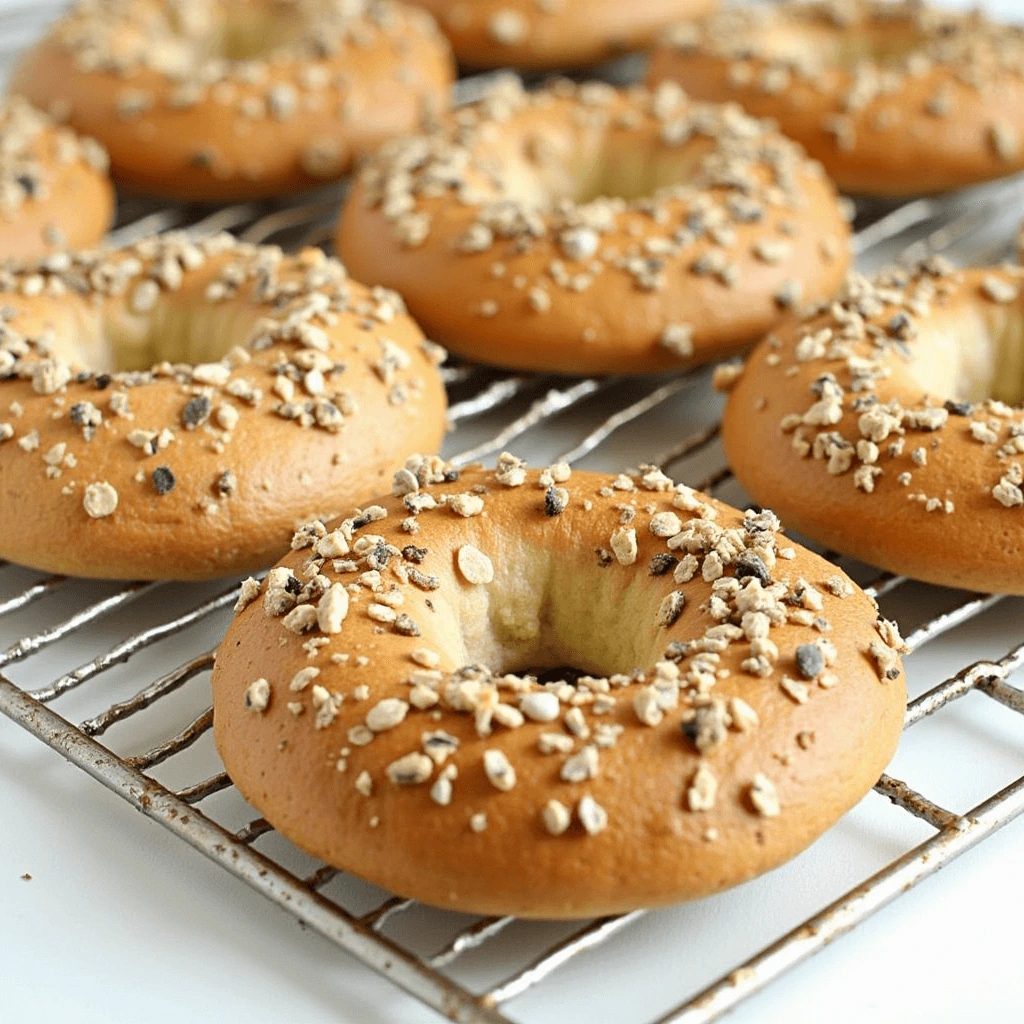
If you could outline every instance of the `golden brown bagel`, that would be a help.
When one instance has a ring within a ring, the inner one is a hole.
[[[108,160],[101,146],[93,140],[76,136],[72,131],[58,126],[46,115],[19,97],[0,101],[0,262],[10,258],[34,258],[59,248],[93,246],[102,238],[112,219],[115,197],[107,173]]]
[[[563,82],[527,95],[510,79],[477,105],[461,109],[431,135],[393,141],[367,162],[343,211],[337,247],[356,275],[400,290],[423,329],[469,359],[516,368],[579,373],[647,373],[714,359],[738,350],[778,322],[789,306],[832,297],[848,267],[848,229],[833,187],[797,147],[732,107],[690,104],[677,87],[667,84],[653,93]]]
[[[523,69],[546,70],[590,65],[649,45],[663,27],[681,19],[698,17],[715,8],[718,0],[645,0],[635,5],[618,0],[410,0],[431,12],[452,43],[460,64],[470,68],[494,68],[512,66]]]
[[[52,572],[102,578],[193,579],[221,576],[269,564],[285,550],[295,523],[311,514],[340,510],[375,493],[401,460],[395,454],[420,441],[435,449],[443,436],[445,397],[434,363],[439,349],[427,343],[394,294],[348,281],[343,267],[316,249],[285,257],[278,248],[241,245],[225,235],[194,243],[183,237],[163,236],[117,252],[48,257],[38,268],[0,275],[0,558]]]
[[[413,457],[395,479],[394,494],[338,524],[309,523],[265,584],[246,583],[237,616],[219,650],[213,678],[215,741],[229,773],[243,794],[279,831],[315,856],[407,897],[466,912],[534,917],[592,917],[699,897],[751,878],[798,853],[848,810],[873,784],[897,746],[905,705],[898,632],[837,569],[811,552],[786,545],[772,513],[742,514],[644,467],[641,478],[569,472],[564,464],[538,474],[503,454],[497,472],[471,467],[453,480],[441,461]],[[592,674],[577,681],[540,685],[525,673],[567,666]]]
[[[853,193],[897,196],[946,190],[1009,174],[1024,168],[1024,28],[989,21],[979,12],[957,13],[913,0],[850,0],[841,4],[787,0],[781,4],[731,7],[698,24],[685,23],[668,32],[652,58],[649,83],[676,81],[696,99],[738,102],[754,116],[774,118],[783,133],[801,143],[823,165],[842,190]]]
[[[137,191],[181,200],[216,201],[286,194],[341,177],[358,155],[374,148],[385,138],[415,129],[425,114],[446,107],[453,72],[449,47],[426,13],[383,0],[81,0],[18,65],[11,87],[45,109],[59,111],[76,129],[99,138],[108,149],[115,179]]]
[[[1024,419],[1020,407],[1024,386],[1024,272],[1019,268],[956,270],[933,260],[913,273],[888,274],[871,282],[855,277],[832,309],[768,338],[754,353],[731,390],[722,434],[731,466],[751,497],[778,510],[788,524],[815,540],[887,570],[947,586],[1024,595]]]

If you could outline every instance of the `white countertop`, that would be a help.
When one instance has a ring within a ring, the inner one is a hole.
[[[431,1023],[440,1019],[159,828],[5,719],[0,718],[0,1024],[169,1024],[201,1018],[229,1024]],[[1024,821],[1017,821],[738,1010],[731,1019],[740,1024],[791,1024],[795,1021],[1006,1024],[1022,1020],[1024,984],[1019,951],[1024,908],[1024,874],[1020,870]],[[647,916],[606,949],[581,958],[539,990],[510,1005],[510,1015],[532,1022],[606,1024],[652,1019],[929,835],[931,831],[873,793],[835,829],[789,866],[721,897]],[[1024,721],[975,694],[909,732],[890,771],[952,810],[962,811],[1024,773]],[[910,661],[911,693],[918,693],[974,659],[1002,655],[1024,632],[1024,600],[1014,600],[935,643]],[[154,602],[144,602],[60,649],[60,667],[76,665],[150,619]],[[602,452],[603,465],[663,447],[667,422],[659,415]],[[47,682],[58,660],[47,656],[10,670],[11,678],[27,684]],[[918,614],[935,600],[955,600],[932,591],[900,606]],[[987,6],[1011,15],[1024,15],[1022,0],[995,0]],[[145,680],[174,662],[170,655],[145,662]],[[140,677],[130,669],[114,681],[129,693]],[[0,628],[0,650],[16,637],[6,622]],[[30,611],[16,620],[27,631],[42,613]],[[0,575],[0,600],[14,591],[8,577]],[[77,697],[60,708],[75,717]]]

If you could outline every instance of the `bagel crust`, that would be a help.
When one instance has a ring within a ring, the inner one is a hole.
[[[564,463],[537,473],[506,453],[495,471],[474,467],[456,473],[437,459],[412,458],[394,479],[393,494],[337,523],[307,523],[265,583],[245,583],[237,615],[218,653],[213,679],[215,739],[224,763],[240,791],[278,830],[312,855],[407,897],[466,912],[533,917],[591,917],[696,898],[744,881],[797,854],[871,788],[896,747],[906,706],[898,630],[878,618],[875,604],[823,558],[786,544],[771,512],[744,515],[642,466],[640,478],[571,472]],[[588,673],[569,683],[566,664]],[[553,668],[545,684],[528,673]]]
[[[453,72],[450,48],[427,13],[385,0],[82,0],[22,59],[11,86],[44,109],[58,111],[75,129],[100,139],[109,151],[115,180],[134,190],[175,200],[212,202],[283,195],[342,177],[358,156],[377,147],[383,139],[416,129],[426,115],[447,108]]]
[[[934,259],[913,272],[890,273],[873,281],[852,278],[840,300],[829,310],[768,338],[751,356],[741,376],[733,381],[722,430],[729,463],[752,498],[774,507],[791,527],[826,545],[887,570],[941,585],[1024,595],[1024,416],[1019,405],[1024,384],[1024,272],[1019,268],[955,270]]]
[[[651,59],[650,84],[675,80],[696,99],[738,102],[753,115],[775,119],[783,133],[801,143],[845,192],[893,197],[943,191],[1014,173],[1024,168],[1024,27],[990,21],[979,11],[960,13],[913,0],[853,0],[839,4],[786,0],[780,4],[731,7],[699,24],[683,24],[669,31]]]
[[[460,65],[479,69],[512,66],[523,69],[544,70],[591,65],[649,45],[663,28],[681,19],[700,17],[715,8],[718,0],[646,0],[639,4],[628,4],[618,0],[410,0],[431,12],[450,40]]]
[[[445,394],[435,365],[440,353],[404,313],[398,296],[349,281],[341,264],[312,249],[290,258],[274,247],[247,246],[224,235],[196,242],[170,234],[116,252],[49,257],[35,268],[0,275],[0,557],[44,571],[99,578],[209,579],[265,566],[285,551],[296,522],[370,497],[400,462],[395,453],[414,440],[436,449],[444,433]]]
[[[342,213],[337,249],[358,276],[400,290],[423,329],[466,358],[519,369],[579,373],[649,373],[719,358],[745,347],[779,321],[790,307],[834,295],[849,265],[848,226],[833,187],[796,146],[733,107],[693,104],[671,83],[651,92],[563,82],[529,95],[511,80],[474,106],[457,111],[431,135],[392,141],[366,164]],[[635,194],[646,199],[592,198]]]
[[[91,139],[79,137],[19,97],[0,101],[0,262],[9,258],[36,258],[61,247],[92,247],[102,238],[112,220],[115,196],[107,174],[108,158],[100,145]]]

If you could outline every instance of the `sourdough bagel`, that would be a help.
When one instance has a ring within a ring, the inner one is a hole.
[[[9,258],[34,258],[58,248],[92,246],[100,240],[112,220],[114,201],[113,190],[107,175],[107,155],[97,143],[54,124],[48,116],[18,97],[0,101],[0,263]]]
[[[741,376],[725,378],[732,386],[723,426],[723,438],[731,467],[752,497],[777,509],[786,522],[811,538],[887,570],[947,586],[1024,595],[1024,418],[1020,406],[1024,390],[1024,272],[1019,268],[955,270],[934,259],[913,272],[890,273],[871,281],[852,277],[840,299],[829,310],[768,338],[751,356]]]
[[[817,555],[785,544],[771,512],[743,514],[643,467],[641,478],[570,472],[565,464],[537,473],[506,453],[495,472],[475,467],[456,473],[437,459],[412,458],[394,479],[393,495],[328,526],[314,521],[298,531],[289,554],[261,585],[250,579],[217,658],[213,678],[215,739],[229,774],[246,798],[282,833],[314,856],[405,896],[466,912],[534,917],[591,917],[699,897],[747,879],[797,854],[870,789],[896,747],[905,706],[898,631],[845,576]],[[546,686],[526,673],[555,668]],[[570,684],[564,665],[589,673]]]
[[[801,143],[822,164],[843,191],[895,196],[946,190],[1009,174],[1024,168],[1024,28],[990,21],[980,12],[960,13],[913,0],[849,0],[819,3],[789,0],[779,4],[729,8],[698,25],[684,24],[669,32],[651,60],[650,82],[676,81],[697,99],[740,102],[752,115],[773,118],[785,134]]]
[[[371,496],[400,461],[394,453],[413,440],[436,448],[444,431],[444,390],[434,365],[438,352],[404,313],[398,296],[349,281],[341,264],[312,249],[290,258],[276,248],[241,245],[225,235],[194,243],[183,237],[163,236],[117,252],[51,256],[32,269],[0,274],[0,558],[57,573],[103,578],[192,579],[220,576],[269,564],[284,551],[297,521]]]
[[[831,297],[848,267],[848,228],[832,186],[798,148],[733,107],[692,104],[670,83],[652,92],[562,82],[528,95],[511,78],[475,106],[459,110],[432,134],[393,141],[367,162],[342,213],[337,249],[356,275],[400,290],[424,330],[467,358],[514,368],[579,373],[646,373],[719,358],[757,339],[795,304]]]
[[[589,65],[650,45],[659,31],[679,19],[698,17],[714,8],[718,0],[646,0],[641,4],[630,4],[617,0],[410,0],[431,12],[450,40],[460,64],[470,68],[494,68],[512,66],[524,69],[546,70]]]
[[[14,73],[12,88],[45,109],[58,111],[78,130],[100,139],[110,154],[114,177],[126,186],[148,194],[190,201],[215,201],[281,195],[341,177],[358,155],[377,146],[385,137],[415,129],[425,114],[446,106],[453,73],[448,45],[426,13],[384,0],[80,0],[24,58]]]

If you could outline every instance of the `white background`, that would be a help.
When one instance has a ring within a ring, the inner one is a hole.
[[[131,809],[7,721],[0,718],[0,1024],[166,1024],[202,1018],[224,1024],[288,1021],[296,1024],[428,1022],[440,1019],[298,925],[295,921]],[[1019,957],[1024,916],[1024,822],[1017,822],[742,1008],[732,1019],[741,1024],[791,1024],[795,1021],[862,1022],[1017,1022],[1024,1016],[1024,975]],[[585,959],[510,1010],[525,1020],[598,1024],[651,1019],[929,834],[873,794],[830,835],[791,865],[729,895],[644,919],[607,951]],[[957,811],[1024,773],[1024,726],[976,695],[909,735],[891,771]],[[1024,602],[1014,600],[973,626],[939,642],[912,663],[912,689],[917,693],[973,658],[1003,654],[1024,620]],[[75,665],[161,611],[157,601],[96,630],[56,660],[33,662],[11,675],[22,683],[45,682],[56,669]],[[662,447],[657,421],[629,439],[635,453]],[[1020,17],[1021,0],[1003,0],[989,8]],[[509,958],[528,946],[529,933],[507,943]],[[45,620],[40,612],[17,620],[26,631]],[[129,692],[138,675],[118,677]],[[6,576],[0,600],[15,589]],[[496,966],[484,960],[480,977]]]

